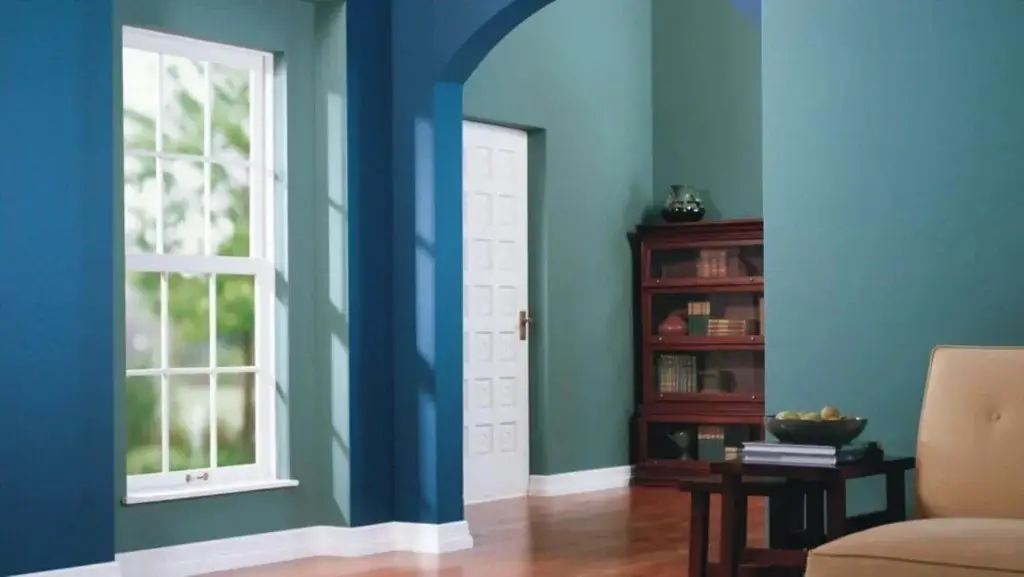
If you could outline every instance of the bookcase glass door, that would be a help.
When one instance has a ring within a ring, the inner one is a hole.
[[[764,268],[763,244],[752,245],[692,248],[657,248],[650,250],[647,270],[648,280],[652,280],[678,284],[713,284],[724,280],[754,282],[763,282]]]
[[[740,339],[746,337],[763,335],[762,328],[764,309],[763,291],[733,291],[708,293],[690,292],[652,292],[648,300],[650,324],[649,329],[656,342],[669,342],[683,340],[692,337],[714,337]]]
[[[674,395],[699,393],[708,394],[726,394],[741,395],[750,399],[762,399],[764,392],[764,351],[738,351],[662,352],[654,354],[654,388],[659,397],[664,398]]]
[[[718,425],[678,422],[664,422],[650,421],[645,424],[646,428],[646,458],[651,461],[674,462],[681,465],[695,461],[715,462],[737,457],[744,442],[757,440],[757,428],[750,425],[741,424],[729,425]]]

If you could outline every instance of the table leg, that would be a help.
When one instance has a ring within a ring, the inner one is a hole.
[[[791,529],[791,517],[795,512],[791,509],[792,499],[789,499],[789,494],[779,494],[768,497],[769,532],[768,537],[768,547],[774,549],[785,549]]]
[[[824,543],[825,530],[824,525],[824,502],[825,498],[823,486],[818,483],[808,484],[805,491],[806,515],[805,535],[806,541],[803,546],[809,548],[815,547]]]
[[[906,503],[905,480],[905,471],[899,470],[897,471],[888,471],[885,477],[886,481],[886,514],[888,522],[893,523],[906,520]]]
[[[829,482],[826,488],[826,541],[832,541],[841,537],[846,534],[846,523],[847,519],[846,502],[846,483],[844,479],[837,479]]]
[[[794,536],[801,532],[804,526],[805,504],[803,487],[798,483],[789,481],[783,493],[770,497],[768,501],[769,511],[769,548],[777,549],[799,548],[799,544],[794,542]]]
[[[690,496],[691,509],[690,520],[689,563],[689,577],[707,577],[710,506],[710,493],[705,491],[691,491]]]
[[[721,558],[720,563],[721,570],[718,577],[737,577],[740,558],[746,546],[747,520],[747,498],[741,488],[741,478],[736,475],[723,475],[721,500],[722,498],[720,549]]]

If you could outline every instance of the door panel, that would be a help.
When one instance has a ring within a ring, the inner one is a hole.
[[[520,336],[520,311],[528,311],[527,286],[527,138],[526,132],[466,121],[463,128],[464,156],[463,170],[464,302],[464,502],[471,503],[524,495],[527,490],[529,471],[529,420],[528,345]]]

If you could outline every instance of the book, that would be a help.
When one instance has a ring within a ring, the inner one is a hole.
[[[767,442],[745,442],[742,447],[745,453],[754,454],[777,455],[796,455],[813,456],[834,457],[838,455],[863,455],[868,447],[868,443],[856,443],[841,447],[810,445],[803,445]]]
[[[858,460],[863,455],[851,454],[841,454],[832,456],[814,455],[772,454],[749,454],[744,451],[741,458],[744,463],[789,466],[829,467]]]

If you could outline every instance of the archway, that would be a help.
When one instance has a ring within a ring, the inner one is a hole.
[[[351,334],[353,523],[364,524],[388,518],[400,521],[440,524],[462,521],[462,327],[459,321],[462,311],[462,85],[480,62],[511,30],[554,0],[481,0],[471,3],[396,1],[389,8],[371,0],[349,0],[350,194],[353,223],[351,232]],[[759,0],[733,0],[747,8],[759,6]],[[373,100],[390,94],[390,103]]]

